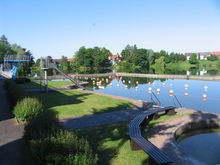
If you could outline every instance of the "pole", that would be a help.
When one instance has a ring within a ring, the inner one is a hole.
[[[47,69],[44,70],[45,74],[45,92],[48,93],[48,86],[47,73]]]

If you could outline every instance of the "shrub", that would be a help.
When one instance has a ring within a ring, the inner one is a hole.
[[[28,78],[18,78],[14,81],[18,84],[22,84],[25,83],[30,82],[30,79]]]
[[[8,79],[6,80],[5,81],[4,86],[7,90],[8,91],[8,95],[10,99],[12,105],[15,106],[17,102],[23,99],[26,95],[26,94],[23,89],[22,89],[19,87],[18,86],[14,80]]]
[[[30,121],[38,116],[44,110],[43,105],[39,100],[35,98],[31,98],[27,97],[28,98],[25,98],[18,102],[14,108],[13,113],[16,117],[18,120],[19,121],[28,121],[26,122]]]
[[[92,153],[92,150],[87,141],[82,138],[79,139],[73,132],[65,131],[61,129],[56,131],[55,131],[49,136],[48,137],[39,139],[31,140],[29,146],[30,144],[30,150],[32,157],[36,160],[38,164],[43,165],[53,165],[51,164],[58,165],[95,165],[98,159],[97,156]]]
[[[24,130],[24,138],[26,142],[30,141],[28,140],[39,139],[47,137],[57,130],[61,128],[62,128],[59,122],[58,121],[56,112],[49,110],[47,110],[45,111],[35,118],[34,118],[25,126]]]

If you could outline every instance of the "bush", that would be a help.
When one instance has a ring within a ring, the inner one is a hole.
[[[26,78],[18,78],[14,81],[18,84],[21,84],[30,82],[30,79]]]
[[[36,159],[37,163],[41,165],[95,165],[98,159],[97,156],[92,153],[92,150],[87,141],[82,138],[80,140],[74,133],[60,129],[60,130],[55,131],[49,136],[48,137],[39,139],[31,140],[29,146],[30,144],[30,151],[33,158]]]
[[[44,110],[43,105],[39,100],[35,98],[30,98],[28,97],[23,99],[17,103],[13,110],[13,114],[15,115],[18,120],[19,121],[23,121],[28,122],[37,117]]]
[[[45,111],[35,118],[34,118],[25,126],[24,130],[24,138],[26,142],[30,141],[28,140],[39,139],[47,137],[57,130],[62,128],[59,122],[58,121],[56,112],[49,110],[47,110]]]
[[[4,86],[7,90],[8,91],[8,95],[10,99],[12,105],[15,106],[17,102],[23,99],[26,95],[26,94],[23,89],[22,89],[19,87],[18,86],[14,80],[8,79],[6,80],[5,81]]]

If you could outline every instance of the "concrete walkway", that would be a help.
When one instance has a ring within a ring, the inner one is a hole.
[[[24,142],[22,138],[23,134],[23,126],[17,124],[16,120],[11,116],[9,112],[11,108],[6,96],[6,92],[4,88],[3,87],[4,81],[2,76],[0,74],[0,165],[20,165],[25,164],[24,161]]]
[[[70,118],[60,120],[63,124],[65,129],[69,130],[87,128],[94,127],[108,124],[120,122],[132,120],[135,116],[143,112],[144,111],[138,110],[119,110],[121,111],[111,112],[100,114],[92,115],[80,117]]]

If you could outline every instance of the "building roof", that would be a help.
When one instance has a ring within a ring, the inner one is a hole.
[[[197,52],[194,54],[196,54],[199,55],[197,54],[204,55],[213,55],[220,56],[220,51],[215,51],[217,52]],[[183,55],[187,56],[191,56],[193,53],[186,53]]]
[[[109,59],[114,60],[120,57],[119,55],[115,55],[111,56],[108,56]]]
[[[220,56],[220,51],[215,51],[217,52],[211,52],[211,54],[216,56]]]

